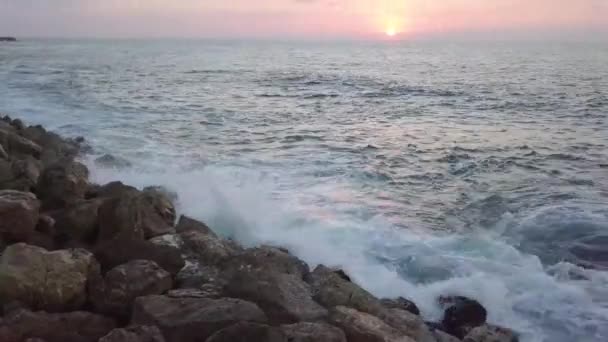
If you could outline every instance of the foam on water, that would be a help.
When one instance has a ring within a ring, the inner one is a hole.
[[[338,203],[300,203],[301,194],[286,192],[278,188],[273,177],[240,167],[211,165],[201,169],[186,171],[176,166],[167,168],[163,171],[145,172],[140,169],[115,170],[98,168],[89,160],[93,179],[102,183],[117,179],[141,187],[158,183],[179,194],[178,211],[204,221],[224,235],[231,237],[248,246],[266,243],[284,246],[313,266],[320,263],[344,268],[353,279],[376,295],[382,297],[405,296],[413,299],[421,308],[426,319],[439,320],[442,314],[436,303],[437,296],[448,294],[471,296],[489,308],[489,321],[516,329],[525,342],[558,341],[598,341],[608,335],[608,273],[588,270],[564,262],[545,268],[537,256],[523,253],[506,242],[500,231],[479,230],[465,234],[434,234],[414,229],[397,229],[380,215],[364,220],[351,213],[364,208],[341,208]],[[566,224],[568,217],[561,217],[561,223]],[[326,186],[323,191],[332,191]]]

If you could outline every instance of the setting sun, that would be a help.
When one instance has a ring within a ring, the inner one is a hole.
[[[395,29],[393,28],[388,28],[385,33],[386,33],[387,36],[392,37],[396,35],[397,33]]]

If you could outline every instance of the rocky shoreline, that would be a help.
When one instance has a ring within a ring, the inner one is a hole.
[[[160,187],[136,188],[117,182],[101,185],[89,183],[89,171],[76,158],[87,149],[85,138],[65,139],[39,126],[26,126],[22,121],[4,116],[0,124],[0,342],[228,342],[233,341],[262,342],[497,342],[518,341],[514,331],[486,323],[487,310],[473,299],[447,295],[436,300],[445,311],[442,322],[425,322],[415,304],[404,298],[378,299],[354,283],[344,271],[320,265],[311,270],[307,264],[281,247],[263,246],[247,249],[230,240],[222,239],[203,223],[185,216],[176,217],[172,194]]]

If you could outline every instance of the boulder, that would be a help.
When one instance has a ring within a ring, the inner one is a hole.
[[[13,189],[25,191],[34,191],[41,173],[42,164],[39,161],[30,156],[26,156],[25,158],[12,161],[11,166],[12,172],[14,179],[9,184]]]
[[[223,293],[223,288],[219,287],[212,284],[208,284],[198,288],[192,288],[178,289],[170,290],[167,294],[168,297],[173,298],[209,298],[216,299],[222,297]]]
[[[61,138],[60,136],[52,132],[47,132],[42,126],[36,125],[38,126],[30,126],[21,131],[20,134],[25,138],[35,142],[38,146],[45,146],[40,155],[40,159],[45,166],[48,166],[54,163],[58,160],[72,160],[77,154],[80,148],[79,143]]]
[[[59,161],[45,168],[40,176],[36,189],[39,197],[43,204],[43,208],[48,210],[65,208],[65,207],[83,200],[88,187],[87,181],[89,173],[87,168],[83,164],[72,161]]]
[[[40,204],[35,195],[31,193],[8,190],[2,190],[0,193],[0,236],[9,241],[27,241],[34,233],[39,217],[39,212]]]
[[[132,323],[145,325],[152,324],[159,327],[168,342],[196,342],[203,341],[217,331],[242,321],[263,323],[267,321],[265,314],[257,305],[243,300],[227,298],[218,299],[196,298],[172,298],[165,296],[147,296],[137,298],[134,305]]]
[[[55,230],[58,235],[60,240],[65,241],[75,241],[84,242],[91,245],[96,239],[99,227],[98,216],[99,207],[103,204],[103,200],[97,199],[92,200],[80,201],[66,208],[55,211],[49,214],[55,221]]]
[[[504,328],[487,324],[474,328],[466,335],[463,342],[517,342],[519,339],[516,333],[509,329]]]
[[[262,247],[253,248],[245,250],[231,258],[228,259],[220,265],[220,268],[226,271],[238,271],[242,269],[263,270],[287,274],[291,274],[301,279],[309,273],[309,269],[307,264],[293,255],[289,254],[286,250],[268,246],[260,246]]]
[[[174,232],[173,225],[175,218],[175,209],[170,201],[163,195],[157,192],[148,191],[146,192],[126,192],[121,196],[112,198],[104,202],[99,209],[99,225],[100,231],[99,238],[105,240],[111,239],[117,236],[141,239],[147,239]]]
[[[415,303],[407,299],[402,297],[391,299],[381,299],[381,303],[385,308],[392,309],[399,309],[407,311],[416,315],[420,315],[420,311]]]
[[[14,334],[24,340],[28,338],[37,338],[49,342],[96,342],[103,336],[116,327],[114,320],[103,316],[87,312],[52,313],[42,312],[33,312],[26,310],[18,310],[5,317],[6,324]]]
[[[135,194],[140,193],[138,189],[134,187],[126,185],[118,181],[114,181],[116,182],[111,182],[104,185],[90,185],[86,196],[88,198],[114,198],[123,196],[129,194]]]
[[[98,166],[108,168],[123,169],[131,167],[132,165],[128,160],[118,157],[116,157],[110,154],[105,154],[95,159],[95,164]]]
[[[86,289],[88,280],[99,271],[99,267],[92,254],[85,250],[80,249],[66,250],[61,250],[50,252],[42,248],[19,243],[6,248],[0,259],[0,302],[15,300],[22,302],[30,308],[51,311],[62,311],[78,309],[85,303],[87,293]]]
[[[306,277],[306,281],[311,285],[313,297],[314,300],[329,309],[338,306],[345,306],[353,308],[366,313],[375,314],[385,310],[379,300],[368,292],[352,282],[347,280],[334,270],[320,264],[315,270]]]
[[[208,338],[205,342],[283,342],[289,342],[281,329],[261,324],[249,322],[240,322],[218,331]]]
[[[443,296],[439,298],[439,302],[445,310],[442,324],[444,331],[461,339],[473,328],[483,325],[486,321],[487,315],[487,311],[479,302],[465,297],[457,296]]]
[[[116,329],[112,330],[110,333],[100,339],[99,342],[166,342],[160,331],[157,327],[153,326],[129,326],[131,327]]]
[[[9,159],[9,155],[8,154],[5,150],[3,146],[0,143],[0,159]]]
[[[141,296],[162,294],[172,288],[172,279],[171,274],[159,267],[155,262],[148,260],[134,260],[116,267],[107,272],[102,279],[100,276],[96,281],[92,282],[90,288],[90,299],[94,307],[96,312],[112,315],[119,317],[128,317],[130,313],[132,304],[136,298]]]
[[[238,247],[224,239],[219,237],[203,223],[196,221],[185,216],[181,216],[177,226],[176,230],[183,244],[183,250],[190,259],[195,260],[206,266],[214,266],[227,259],[236,255],[238,251]]]
[[[244,269],[235,273],[228,281],[224,291],[227,296],[249,300],[260,306],[268,316],[271,323],[283,324],[294,323],[302,321],[315,321],[327,317],[327,310],[313,300],[309,285],[304,282],[298,275],[286,274],[262,270]]]
[[[339,327],[345,332],[348,342],[416,342],[408,337],[403,335],[400,331],[389,325],[380,319],[372,315],[342,306],[338,306],[331,310],[329,318],[331,323]]]
[[[289,342],[347,342],[344,332],[340,329],[326,323],[320,323],[303,322],[294,324],[281,326],[281,328],[287,337]]]
[[[435,330],[431,332],[434,336],[436,341],[439,342],[461,342],[461,340],[440,330]]]
[[[422,318],[408,311],[397,309],[385,309],[375,315],[389,325],[398,330],[401,334],[409,337],[417,342],[436,342],[433,334]]]
[[[116,239],[114,240],[104,241],[98,244],[94,250],[95,256],[101,265],[102,270],[108,270],[133,260],[149,260],[153,261],[166,271],[173,275],[177,274],[185,265],[180,250],[174,247],[154,244],[148,241],[142,240]]]
[[[41,153],[42,149],[39,145],[34,142],[11,131],[0,127],[0,143],[9,155],[30,155],[36,158],[40,158]]]

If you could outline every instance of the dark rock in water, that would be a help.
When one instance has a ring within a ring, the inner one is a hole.
[[[33,338],[38,338],[48,342],[96,342],[103,336],[116,327],[114,320],[103,316],[87,312],[52,313],[42,312],[33,312],[25,310],[17,310],[4,317],[6,326],[16,335],[22,339]]]
[[[99,207],[103,204],[103,200],[96,199],[78,202],[66,208],[55,211],[49,214],[55,219],[55,230],[58,235],[60,240],[64,242],[73,241],[82,242],[88,244],[92,244],[97,237],[99,225],[98,216]]]
[[[487,324],[485,324],[471,330],[465,337],[463,342],[517,342],[519,339],[516,333],[509,329],[504,328]]]
[[[96,166],[97,165],[102,167],[111,168],[122,169],[131,167],[133,165],[128,160],[118,157],[116,157],[110,154],[106,154],[102,156],[95,159]]]
[[[206,234],[215,235],[215,233],[204,223],[184,215],[181,215],[176,226],[176,232],[181,233],[189,231],[200,231]]]
[[[346,337],[343,331],[336,327],[326,323],[319,323],[303,322],[294,324],[281,326],[281,328],[287,337],[289,342],[347,342]]]
[[[405,336],[398,330],[387,324],[379,318],[366,313],[355,310],[355,309],[342,306],[338,306],[330,311],[330,322],[343,330],[347,338],[348,342],[414,342],[413,340]]]
[[[307,282],[311,285],[313,295],[313,299],[324,306],[329,309],[338,306],[345,306],[354,308],[360,311],[375,314],[385,309],[380,302],[380,301],[368,292],[352,282],[346,280],[333,270],[320,264],[316,269],[305,278]]]
[[[116,329],[112,330],[109,334],[101,338],[98,342],[166,342],[161,332],[157,327],[153,326],[130,326],[126,328]]]
[[[479,302],[465,297],[457,296],[447,296],[439,298],[439,302],[445,309],[442,325],[447,333],[462,339],[473,328],[483,325],[486,321],[487,315],[487,311]]]
[[[261,307],[268,316],[271,323],[284,324],[294,323],[302,321],[314,321],[319,320],[327,316],[327,310],[313,301],[310,288],[298,275],[286,274],[261,270],[252,270],[245,268],[235,273],[233,277],[229,279],[225,289],[225,294],[230,297],[245,299],[255,303]]]
[[[116,239],[102,242],[96,246],[94,250],[95,256],[101,265],[103,270],[108,270],[133,260],[149,260],[153,261],[165,270],[174,275],[178,273],[183,268],[185,264],[179,249],[169,246],[159,245],[143,240]]]
[[[83,249],[63,250],[49,252],[42,248],[19,243],[6,248],[0,259],[0,304],[12,300],[16,300],[26,304],[28,308],[50,311],[62,311],[78,309],[85,303],[87,294],[86,290],[89,279],[99,272],[99,268],[92,254]]]
[[[183,242],[183,250],[190,258],[195,260],[206,266],[214,266],[218,264],[222,261],[228,258],[236,255],[238,251],[238,247],[226,240],[219,237],[204,224],[184,216],[182,216],[176,228],[179,236]]]
[[[306,263],[282,249],[268,246],[262,246],[260,247],[248,249],[240,253],[225,261],[220,267],[224,272],[237,271],[244,268],[251,269],[264,270],[270,272],[284,273],[294,275],[301,279],[309,274],[309,268]]]
[[[135,194],[140,193],[138,189],[134,187],[126,185],[119,181],[115,181],[102,186],[96,185],[90,185],[87,191],[87,198],[96,198],[100,197],[107,198],[114,198],[124,196],[128,194]]]
[[[83,200],[88,187],[88,179],[89,173],[87,168],[83,164],[76,162],[57,162],[43,170],[36,188],[38,196],[42,202],[42,206],[45,210],[60,209]]]
[[[211,299],[185,298],[177,299],[164,296],[149,296],[137,298],[134,305],[132,323],[145,325],[150,324],[158,326],[163,333],[167,342],[196,342],[203,341],[217,331],[242,321],[261,323],[265,323],[267,319],[263,311],[255,304],[242,300],[226,298],[218,299]]]
[[[58,162],[59,161],[71,161],[77,155],[81,148],[81,147],[78,143],[64,139],[55,133],[46,131],[43,127],[38,125],[39,126],[29,126],[19,133],[24,137],[32,141],[38,145],[44,147],[40,155],[40,159],[44,166],[49,166]]]
[[[416,315],[420,315],[420,311],[415,303],[403,297],[399,297],[394,299],[381,299],[381,302],[384,307],[391,309],[400,309],[405,310]]]
[[[286,342],[293,342],[288,340],[282,330],[278,328],[256,323],[246,322],[239,322],[239,323],[223,329],[215,333],[204,342]]]
[[[570,253],[576,257],[576,263],[586,268],[607,269],[608,271],[608,235],[593,235],[580,239],[569,248]]]
[[[0,37],[0,42],[17,42],[17,39],[13,37]]]
[[[39,217],[39,213],[40,203],[32,193],[9,190],[0,191],[0,238],[4,238],[7,241],[20,242],[27,241],[34,233]]]
[[[131,306],[136,298],[142,296],[163,294],[172,288],[172,279],[171,274],[159,267],[155,262],[147,260],[134,260],[116,267],[106,273],[103,278],[99,277],[89,287],[89,296],[91,301],[97,312],[124,318],[129,317],[131,310]]]

